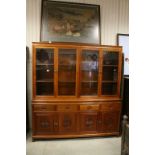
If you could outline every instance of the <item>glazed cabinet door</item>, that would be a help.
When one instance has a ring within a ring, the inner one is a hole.
[[[45,113],[35,113],[34,116],[33,120],[34,122],[34,132],[37,134],[53,134],[58,132],[59,130],[59,119],[58,115],[54,114],[56,115],[53,114]]]
[[[80,95],[83,96],[97,96],[98,94],[98,68],[99,54],[99,50],[96,49],[92,50],[86,49],[82,49],[81,52],[81,56],[80,73]]]
[[[76,49],[72,49],[68,48],[69,49],[63,48],[58,48],[58,96],[75,96],[76,94],[76,65],[77,53]]]
[[[34,71],[33,75],[34,81],[34,95],[39,96],[54,96],[54,49],[52,48],[41,48],[37,47],[39,48],[35,48],[34,53]]]
[[[115,95],[119,94],[119,88],[120,90],[119,86],[120,76],[118,76],[120,73],[120,67],[119,62],[122,62],[118,59],[120,59],[120,56],[119,51],[103,51],[103,55],[102,70],[102,87],[101,94],[104,95]]]
[[[80,132],[84,132],[89,133],[97,132],[97,127],[98,129],[97,125],[98,126],[97,122],[98,120],[98,113],[96,112],[83,112],[85,113],[80,113]]]
[[[77,114],[75,113],[62,112],[61,114],[60,112],[60,133],[62,134],[66,134],[75,133],[77,130]]]

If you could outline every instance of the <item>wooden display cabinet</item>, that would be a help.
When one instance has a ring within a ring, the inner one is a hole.
[[[122,61],[122,48],[118,46],[105,46],[69,43],[43,43],[39,42],[37,43],[33,43],[33,93],[32,106],[33,130],[32,139],[63,138],[95,136],[119,135],[119,131],[121,111],[121,100],[120,96]]]

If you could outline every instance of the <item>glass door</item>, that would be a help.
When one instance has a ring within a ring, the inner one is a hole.
[[[82,50],[81,59],[81,75],[80,73],[81,84],[80,95],[97,95],[98,93],[98,58],[99,52],[96,50]]]
[[[108,52],[110,51],[106,52],[107,51],[103,52],[103,56],[102,71],[102,95],[115,95],[117,94],[117,90],[118,76],[118,67],[119,53],[117,52]]]
[[[76,93],[76,49],[58,49],[58,95],[61,96],[74,96]]]
[[[41,95],[43,96],[54,95],[54,49],[42,48],[37,48],[36,51],[36,95]]]

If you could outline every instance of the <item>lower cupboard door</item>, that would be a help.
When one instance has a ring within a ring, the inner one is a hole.
[[[65,134],[76,133],[77,129],[77,114],[75,113],[66,113],[68,112],[64,113],[66,112],[60,114],[60,132],[61,134]]]
[[[97,123],[98,115],[99,114],[95,113],[90,112],[92,113],[87,112],[89,113],[80,113],[80,132],[89,133],[95,133],[97,130]]]
[[[111,132],[119,132],[119,128],[120,116],[120,112],[118,111],[112,111],[110,112],[103,112],[102,115],[102,132],[110,133]]]
[[[34,114],[34,124],[35,124],[34,128],[34,132],[37,134],[53,134],[57,132],[58,132],[59,123],[58,121],[58,117],[57,115],[45,114],[41,113],[38,113]]]

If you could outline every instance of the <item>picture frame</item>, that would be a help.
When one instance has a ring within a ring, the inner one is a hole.
[[[98,5],[86,4],[78,3],[62,2],[46,0],[43,0],[42,2],[41,29],[40,41],[57,42],[75,42],[80,43],[97,44],[101,44],[100,27],[100,6]]]
[[[129,34],[122,34],[118,33],[117,36],[117,44],[118,46],[122,46],[123,50],[123,54],[124,64],[123,62],[124,70],[124,74],[123,72],[124,76],[125,77],[129,77]]]

